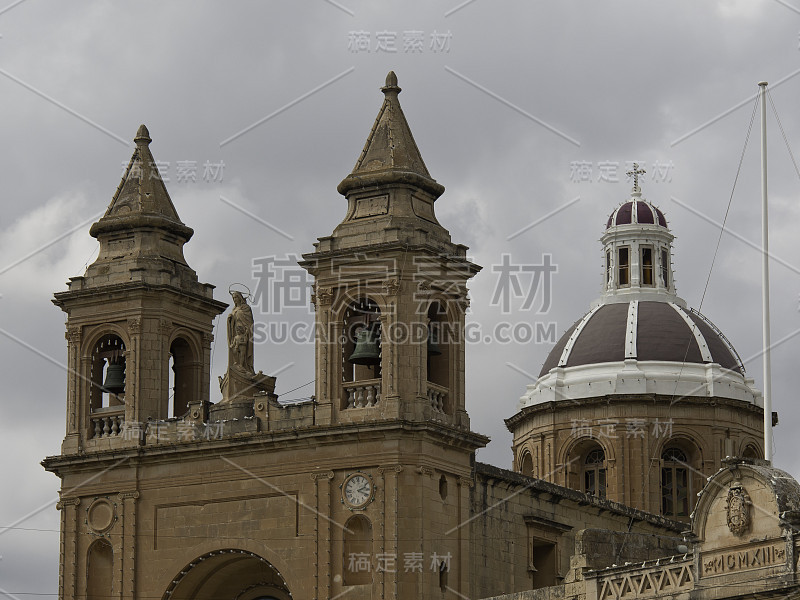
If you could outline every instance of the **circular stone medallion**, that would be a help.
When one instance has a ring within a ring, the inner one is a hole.
[[[115,508],[107,499],[97,499],[87,508],[87,523],[91,529],[99,533],[110,529],[116,519]]]

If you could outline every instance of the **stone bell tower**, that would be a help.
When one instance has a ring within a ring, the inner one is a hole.
[[[425,420],[431,418],[468,430],[464,393],[464,316],[468,303],[466,283],[481,268],[466,259],[466,246],[453,243],[447,230],[436,220],[434,204],[445,188],[429,175],[398,100],[399,89],[394,72],[389,73],[382,91],[385,98],[354,169],[336,188],[347,200],[347,214],[330,236],[319,238],[315,252],[305,255],[302,264],[315,278],[317,399],[320,413],[334,424],[384,419]]]
[[[82,276],[70,278],[68,291],[55,294],[54,303],[67,313],[68,367],[67,433],[61,451],[66,454],[139,444],[138,436],[121,436],[123,425],[161,420],[186,414],[189,403],[209,399],[210,353],[213,320],[227,305],[212,298],[213,285],[201,283],[183,257],[183,246],[191,237],[194,230],[182,223],[160,176],[149,147],[152,138],[143,124],[136,133],[135,150],[105,215],[89,229],[100,244],[99,255]]]
[[[315,278],[316,338],[316,424],[325,425],[343,443],[326,447],[341,455],[331,480],[335,502],[331,514],[349,528],[341,546],[332,542],[332,572],[331,595],[353,591],[353,598],[382,597],[433,597],[450,589],[460,594],[469,592],[469,532],[461,526],[468,521],[474,452],[489,440],[470,431],[464,389],[466,283],[481,268],[467,260],[465,246],[453,243],[447,230],[437,220],[433,206],[445,189],[429,175],[398,100],[399,89],[395,73],[389,72],[382,89],[384,99],[355,167],[336,189],[348,200],[345,217],[330,236],[320,238],[301,263]],[[348,562],[357,541],[381,556],[396,557],[398,568],[393,571],[358,572]],[[425,570],[404,570],[404,557],[425,556]],[[427,568],[437,556],[452,556],[452,561]]]

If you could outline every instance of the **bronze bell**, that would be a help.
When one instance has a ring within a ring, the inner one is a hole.
[[[380,361],[376,331],[370,326],[358,330],[355,348],[348,361],[353,364],[364,365],[377,365]]]
[[[438,345],[436,338],[439,336],[436,336],[436,331],[432,328],[430,328],[428,334],[427,345],[427,349],[428,357],[436,356],[440,356],[442,352]]]
[[[103,391],[108,393],[115,394],[123,393],[125,388],[125,369],[124,364],[109,363],[106,372],[106,377],[102,387]]]

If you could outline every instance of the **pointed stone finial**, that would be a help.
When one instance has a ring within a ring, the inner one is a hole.
[[[148,145],[152,140],[149,135],[149,132],[146,126],[143,124],[138,128],[134,142],[138,145],[142,145],[140,144]]]
[[[398,85],[397,77],[393,70],[389,72],[386,77],[385,86],[380,89],[384,94],[388,94],[389,92],[393,92],[396,94],[400,93],[401,89]]]
[[[398,93],[402,90],[397,84],[397,75],[391,70],[386,76],[385,85],[381,89],[385,96],[381,107],[362,151],[351,173],[338,185],[337,190],[346,197],[350,191],[374,185],[386,186],[398,183],[417,185],[437,199],[444,191],[444,187],[431,177],[423,161],[399,102]]]

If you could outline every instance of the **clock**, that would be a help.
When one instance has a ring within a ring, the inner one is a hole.
[[[346,477],[342,485],[342,500],[350,509],[359,509],[364,507],[372,501],[374,492],[374,488],[371,476],[360,472],[356,472]]]

